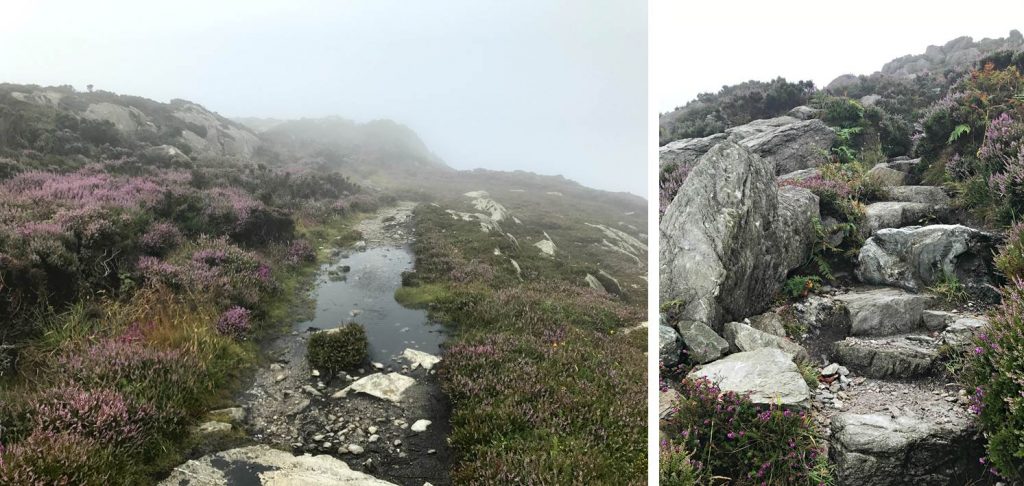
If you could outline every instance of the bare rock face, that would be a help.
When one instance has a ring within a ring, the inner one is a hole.
[[[787,124],[744,138],[741,143],[762,157],[773,163],[775,167],[775,175],[780,175],[803,169],[818,167],[826,158],[821,155],[828,151],[835,139],[836,133],[819,119],[811,119]]]
[[[725,141],[714,147],[701,158],[666,211],[661,223],[661,297],[663,302],[677,301],[681,304],[678,323],[701,323],[717,330],[726,322],[739,320],[765,311],[780,288],[788,271],[805,261],[814,239],[813,219],[819,217],[817,197],[805,189],[790,187],[780,191],[775,183],[775,169],[772,162],[731,141]]]
[[[841,486],[866,485],[878,486],[927,485],[949,485],[972,484],[984,475],[984,467],[978,461],[984,454],[983,444],[966,416],[942,422],[910,416],[892,417],[888,414],[842,414],[832,418],[830,456],[836,464],[837,484]]]
[[[864,244],[858,257],[857,275],[863,281],[870,284],[897,286],[915,293],[946,279],[954,278],[970,292],[985,296],[991,294],[992,254],[997,236],[960,225],[931,225],[929,226],[886,229],[880,230]]]

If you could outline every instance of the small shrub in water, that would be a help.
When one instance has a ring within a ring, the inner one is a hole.
[[[358,366],[368,359],[368,345],[365,331],[362,326],[356,323],[350,323],[331,330],[323,331],[314,333],[309,340],[307,357],[310,367],[331,374]]]

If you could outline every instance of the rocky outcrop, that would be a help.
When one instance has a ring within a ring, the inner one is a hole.
[[[227,450],[186,462],[174,469],[168,478],[160,482],[160,486],[223,486],[231,484],[256,484],[282,486],[302,485],[317,486],[394,486],[393,483],[377,479],[367,474],[353,470],[343,461],[327,455],[309,455],[297,456],[262,445]]]
[[[918,292],[946,279],[954,278],[969,291],[981,295],[991,295],[992,253],[996,243],[996,236],[960,225],[931,225],[929,226],[880,230],[864,244],[858,256],[857,275],[862,281],[872,284],[896,286],[914,292]]]
[[[732,142],[722,142],[702,157],[665,213],[660,226],[661,246],[661,297],[663,302],[677,301],[682,303],[678,317],[680,323],[700,323],[716,328],[727,322],[763,312],[777,293],[788,271],[805,261],[814,238],[813,219],[819,217],[817,197],[806,190],[798,188],[777,189],[773,163]]]
[[[966,69],[985,55],[1001,50],[1019,50],[1024,48],[1024,38],[1018,30],[1012,30],[1007,38],[991,39],[986,39],[976,42],[970,37],[966,36],[951,40],[942,46],[930,45],[923,54],[904,56],[889,62],[882,67],[881,74],[901,78],[910,78],[925,73],[950,69]]]
[[[742,394],[748,394],[753,403],[803,406],[807,404],[810,396],[808,387],[790,355],[777,348],[762,348],[753,351],[737,353],[703,366],[689,374],[689,378],[706,378],[717,385],[723,391],[730,391]]]
[[[979,479],[984,470],[978,459],[984,456],[983,444],[965,417],[944,421],[925,420],[912,416],[893,417],[878,414],[841,414],[832,419],[830,456],[835,463],[837,484],[841,486],[853,486],[952,485],[971,484],[973,479]]]

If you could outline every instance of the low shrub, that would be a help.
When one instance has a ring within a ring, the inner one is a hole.
[[[994,258],[994,263],[996,268],[1007,280],[1024,279],[1024,223],[1017,223],[1010,228],[1006,233],[1006,239]]]
[[[220,334],[238,339],[244,339],[251,329],[251,314],[249,310],[243,307],[237,306],[233,306],[222,314],[217,322],[217,330]]]
[[[708,380],[701,378],[696,380],[684,379],[679,386],[680,398],[678,406],[664,422],[663,427],[669,440],[692,452],[697,472],[707,476],[716,476],[736,485],[759,484],[819,485],[832,483],[831,474],[823,447],[819,444],[812,418],[805,411],[791,410],[780,406],[754,404],[747,397],[731,392],[723,392]]]
[[[693,486],[704,483],[703,478],[699,484],[696,468],[689,454],[685,449],[666,440],[661,440],[659,454],[659,479],[658,484],[664,486]]]
[[[364,328],[356,323],[349,323],[331,330],[316,332],[309,338],[307,356],[310,367],[318,370],[325,371],[330,375],[344,370],[351,369],[365,362],[368,358],[368,344]]]
[[[285,258],[288,263],[293,265],[297,265],[305,263],[310,263],[316,261],[317,256],[316,251],[308,241],[302,239],[292,241],[287,248]]]
[[[453,403],[451,443],[463,456],[453,470],[453,480],[465,484],[625,484],[645,476],[647,464],[643,443],[646,436],[646,416],[635,412],[646,408],[642,344],[629,341],[628,336],[610,335],[551,323],[545,331],[531,332],[472,333],[449,345],[438,372],[443,389]]]
[[[179,246],[183,241],[183,237],[180,231],[174,224],[167,222],[159,222],[153,224],[142,236],[140,242],[144,250],[152,255],[162,255]]]
[[[103,486],[110,484],[129,484],[138,481],[127,468],[127,463],[102,441],[69,431],[55,432],[36,432],[22,441],[5,447],[0,443],[0,483],[14,485],[70,485]]]
[[[1020,370],[1024,368],[1024,359],[1019,352],[1024,346],[1024,280],[1015,276],[1006,287],[1002,287],[1002,304],[991,314],[988,326],[976,338],[967,351],[961,378],[968,390],[973,390],[970,409],[976,416],[981,429],[985,433],[987,459],[998,474],[1011,482],[1024,481],[1024,443],[1019,439],[1024,433],[1024,386],[1019,378]]]

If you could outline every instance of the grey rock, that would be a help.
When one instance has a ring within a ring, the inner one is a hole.
[[[975,317],[964,317],[955,320],[942,332],[941,337],[944,343],[956,347],[962,347],[971,343],[972,339],[980,333],[987,326],[988,322],[986,319]]]
[[[948,211],[948,207],[930,204],[910,202],[898,202],[888,201],[886,202],[878,202],[867,205],[865,209],[865,220],[860,229],[863,236],[868,237],[875,234],[881,229],[896,228],[918,225],[928,221],[944,219]]]
[[[848,311],[850,326],[850,334],[854,336],[882,336],[906,333],[921,327],[923,310],[933,302],[934,298],[929,295],[913,294],[897,289],[886,288],[860,292],[854,292],[840,295],[834,298],[844,304]]]
[[[659,417],[663,419],[666,418],[672,414],[681,396],[674,388],[669,387],[667,390],[659,390]]]
[[[241,407],[233,407],[211,411],[210,414],[215,417],[221,417],[233,423],[242,423],[246,420],[247,414],[245,409]]]
[[[795,171],[784,174],[777,177],[777,181],[800,181],[820,177],[821,173],[820,169],[814,168],[809,168]]]
[[[936,310],[925,310],[922,314],[923,323],[925,328],[930,331],[942,331],[959,316],[949,312]]]
[[[767,404],[772,403],[786,405],[804,406],[809,403],[810,391],[792,358],[786,353],[776,348],[762,348],[757,350],[737,353],[703,366],[689,374],[690,378],[706,378],[718,385],[722,391],[731,391],[743,394],[749,393],[750,399],[755,403]]]
[[[787,272],[806,261],[814,239],[813,219],[819,217],[817,197],[805,189],[790,187],[780,191],[776,184],[772,164],[738,145],[727,141],[716,146],[702,157],[665,213],[660,226],[661,297],[664,302],[678,300],[683,303],[678,316],[679,323],[696,322],[716,328],[729,321],[764,312],[781,287]],[[751,241],[764,243],[752,246]]]
[[[368,486],[395,486],[391,483],[377,479],[367,474],[353,470],[343,461],[327,455],[306,455],[298,456],[263,445],[257,445],[210,454],[187,462],[175,468],[167,478],[160,482],[161,486],[221,486],[237,483],[239,469],[252,475],[253,484],[276,485],[280,486],[301,484],[319,486],[355,485]]]
[[[766,313],[755,316],[749,318],[749,325],[755,329],[775,336],[786,337],[786,331],[784,325],[783,318],[775,312],[766,312]]]
[[[903,202],[911,202],[929,204],[946,207],[951,206],[951,199],[941,187],[933,186],[895,186],[887,189],[888,194],[890,201]]]
[[[836,136],[835,132],[818,118],[786,124],[745,138],[740,143],[775,165],[775,175],[784,174],[821,165],[827,159],[824,155],[831,148]]]
[[[968,418],[959,416],[944,423],[903,414],[894,418],[887,414],[867,415],[846,413],[834,417],[831,423],[830,456],[836,466],[837,484],[841,486],[865,485],[880,486],[969,484],[982,477],[984,467],[977,460],[984,455],[983,443],[977,436]]]
[[[823,296],[810,295],[803,302],[799,302],[793,305],[796,320],[809,329],[818,332],[826,332],[831,335],[844,337],[849,334],[850,322],[849,312],[843,301]]]
[[[702,138],[676,140],[659,148],[659,169],[664,170],[670,170],[674,171],[680,168],[691,169],[696,165],[700,158],[713,147],[727,138],[727,134],[721,133]]]
[[[868,339],[848,338],[833,344],[835,359],[862,376],[873,378],[888,379],[892,378],[899,379],[914,378],[931,375],[934,371],[938,352],[937,347],[897,337],[885,339]]]
[[[659,325],[659,358],[661,363],[667,367],[674,367],[679,363],[682,353],[682,342],[679,334],[674,328],[664,325]]]
[[[807,106],[798,106],[789,111],[786,115],[800,120],[809,120],[818,117],[821,111],[821,110]]]
[[[771,118],[754,120],[746,124],[729,128],[725,131],[730,140],[737,142],[754,136],[763,134],[799,122],[799,119],[791,116],[782,116]]]
[[[949,277],[955,277],[968,291],[978,295],[990,296],[995,292],[991,289],[992,255],[997,240],[994,235],[959,225],[932,225],[928,226],[880,230],[877,234],[866,241],[859,254],[856,274],[862,281],[872,284],[897,286],[912,291],[921,291]]]
[[[729,343],[708,326],[699,322],[684,322],[677,325],[684,349],[688,352],[690,359],[698,363],[704,363],[716,360],[726,353],[729,348]]]
[[[867,172],[866,177],[884,186],[901,186],[905,183],[906,175],[904,172],[890,168],[882,164],[875,166]]]
[[[232,424],[216,421],[207,421],[197,426],[195,430],[197,434],[203,435],[227,432],[232,429]]]
[[[798,362],[807,361],[808,357],[807,351],[800,345],[783,337],[781,337],[758,330],[748,325],[737,322],[725,323],[724,330],[724,336],[731,346],[731,350],[735,352],[752,351],[763,348],[776,348],[785,352]]]

